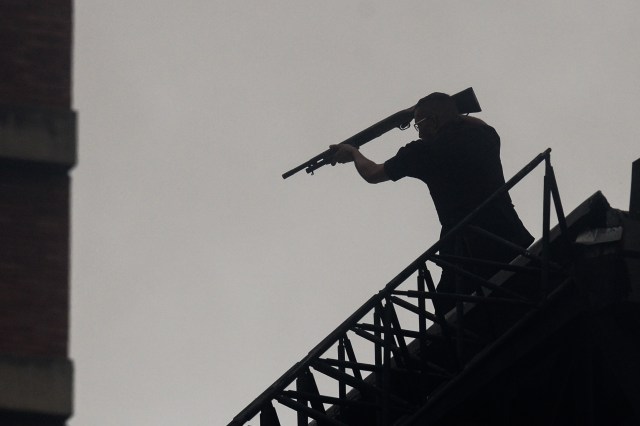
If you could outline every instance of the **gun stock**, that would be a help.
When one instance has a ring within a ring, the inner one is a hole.
[[[459,114],[465,114],[481,112],[481,108],[472,87],[470,87],[456,94],[452,95],[457,107]]]
[[[349,144],[358,148],[370,141],[395,128],[403,130],[407,129],[414,117],[415,105],[406,109],[399,111],[341,142],[341,144]],[[452,96],[461,114],[465,114],[482,111],[474,92],[472,88],[470,87]],[[283,180],[304,169],[309,173],[313,174],[314,171],[323,166],[330,163],[330,158],[333,150],[328,149],[296,167],[290,170],[282,175]]]

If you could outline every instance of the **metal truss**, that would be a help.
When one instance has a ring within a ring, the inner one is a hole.
[[[371,298],[233,419],[228,426],[244,425],[256,417],[261,426],[280,425],[282,410],[291,410],[299,426],[315,421],[317,425],[337,425],[369,424],[373,425],[410,424],[412,415],[462,377],[466,369],[488,355],[505,337],[514,332],[536,312],[543,308],[552,294],[572,280],[563,268],[552,261],[552,245],[567,245],[567,227],[550,158],[551,149],[547,149],[536,157],[448,233],[402,271],[381,290]],[[492,202],[507,192],[544,161],[545,168],[543,196],[542,239],[528,250],[471,224],[475,217]],[[516,260],[508,263],[483,260],[464,250],[456,251],[455,255],[439,254],[440,249],[453,241],[456,247],[463,247],[470,234],[511,249]],[[455,274],[456,292],[438,292],[428,268],[431,264]],[[558,220],[559,234],[552,236],[550,228],[551,200]],[[489,278],[477,273],[477,269],[489,267],[501,272]],[[455,306],[449,313],[440,308],[447,301]],[[325,385],[321,393],[318,384],[320,378]],[[474,291],[462,291],[464,283]]]

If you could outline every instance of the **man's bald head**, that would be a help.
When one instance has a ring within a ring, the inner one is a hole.
[[[435,92],[418,101],[415,109],[414,116],[415,122],[419,129],[419,136],[424,139],[434,136],[440,128],[446,124],[459,118],[458,110],[453,97],[443,93]]]
[[[420,109],[426,112],[437,114],[440,119],[444,122],[457,118],[459,114],[455,101],[452,97],[444,93],[435,92],[419,100],[416,106],[416,111]]]

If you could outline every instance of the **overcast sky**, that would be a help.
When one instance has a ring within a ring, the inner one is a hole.
[[[438,238],[439,224],[425,185],[414,180],[370,186],[361,181],[351,165],[320,169],[312,178],[303,172],[283,181],[280,174],[433,91],[453,93],[473,85],[484,112],[476,115],[494,126],[501,135],[503,164],[507,179],[549,146],[565,209],[569,211],[599,189],[614,207],[628,209],[631,162],[640,156],[640,127],[636,121],[640,97],[638,1],[338,1],[84,0],[75,2],[74,107],[79,115],[79,162],[73,173],[72,300],[71,356],[75,363],[75,414],[70,425],[224,425],[372,295]],[[536,172],[511,193],[525,226],[538,238],[541,226],[542,173]],[[366,155],[381,163],[418,135],[412,130],[391,132],[361,149]]]

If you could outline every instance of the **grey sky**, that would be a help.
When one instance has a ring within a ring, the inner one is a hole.
[[[640,127],[636,122],[640,96],[637,16],[640,6],[636,1],[397,1],[110,1],[86,0],[75,2],[74,107],[79,113],[79,165],[73,172],[72,356],[76,364],[76,414],[70,425],[223,425],[437,238],[440,226],[424,185],[406,180],[394,184],[366,185],[350,166],[320,169],[313,178],[301,173],[283,182],[280,174],[434,90],[453,93],[473,85],[484,111],[477,116],[492,124],[501,135],[504,170],[508,177],[549,146],[566,210],[570,210],[594,192],[601,189],[614,207],[627,209],[631,161],[640,157]],[[511,194],[527,228],[540,235],[541,175],[538,171]],[[394,131],[362,148],[373,160],[384,161],[417,134]]]

